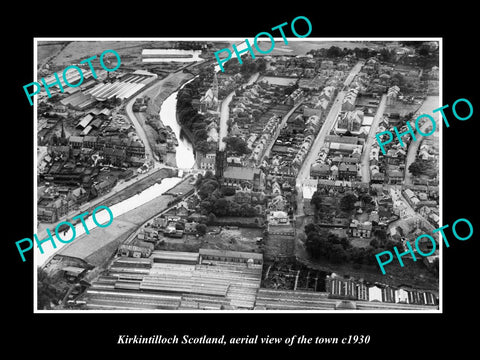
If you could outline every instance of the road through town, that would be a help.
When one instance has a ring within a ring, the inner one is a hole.
[[[376,141],[376,137],[375,137],[379,123],[383,116],[385,110],[386,104],[386,94],[384,94],[381,99],[372,123],[368,137],[363,149],[361,161],[361,170],[362,182],[370,183],[370,169],[369,171],[370,163],[370,157],[371,147],[374,141]]]
[[[313,143],[297,175],[297,179],[296,183],[299,191],[300,191],[302,184],[305,180],[309,178],[310,172],[310,168],[324,144],[326,135],[329,134],[341,109],[346,90],[342,90],[337,95],[331,107],[323,125]],[[344,83],[344,89],[349,86],[364,64],[365,62],[359,61],[351,70]]]
[[[220,106],[220,110],[219,133],[219,150],[224,152],[226,145],[222,139],[228,135],[228,128],[227,124],[229,117],[229,105],[236,91],[232,91],[222,102]],[[241,88],[248,86],[254,83],[259,77],[259,73],[257,72],[250,77],[247,83],[242,86]]]
[[[417,140],[411,142],[408,148],[406,161],[405,166],[405,172],[404,185],[412,185],[412,175],[408,169],[411,164],[415,161],[417,153],[424,137],[417,132],[415,134]],[[439,96],[429,96],[422,104],[422,105],[414,116],[415,118],[422,114],[429,114],[436,115],[432,113],[434,109],[440,107],[439,100]],[[427,121],[421,125],[421,129],[423,133],[427,133],[426,128],[432,125]],[[435,119],[438,125],[442,120],[438,114]],[[431,136],[438,136],[438,133],[436,133]],[[414,129],[415,125],[413,122],[412,126]]]
[[[320,150],[323,146],[325,141],[325,137],[329,134],[332,129],[334,125],[339,112],[340,112],[345,93],[344,91],[340,91],[337,95],[326,118],[311,147],[297,175],[297,179],[296,183],[298,187],[301,187],[304,181],[309,178],[310,174],[310,167],[314,162]]]

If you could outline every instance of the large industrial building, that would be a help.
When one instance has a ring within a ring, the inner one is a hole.
[[[327,276],[327,290],[322,292],[303,289],[278,289],[261,287],[262,281],[263,255],[259,253],[208,249],[200,249],[199,252],[151,251],[146,258],[137,255],[125,256],[125,251],[121,251],[110,265],[106,273],[99,276],[86,291],[83,297],[87,310],[254,310],[400,310],[435,310],[439,307],[436,296],[429,292],[406,289],[381,288],[335,277]]]
[[[114,260],[109,269],[107,274],[99,277],[86,292],[87,309],[111,309],[115,310],[136,309],[205,310],[236,309],[253,309],[262,274],[263,256],[257,253],[239,252],[205,249],[200,249],[198,253],[165,251],[153,251],[149,258],[119,257]]]

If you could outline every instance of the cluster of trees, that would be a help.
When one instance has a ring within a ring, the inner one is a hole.
[[[375,206],[372,196],[370,194],[366,193],[359,194],[358,196],[353,193],[347,193],[341,198],[340,203],[340,209],[346,212],[349,212],[355,210],[357,201],[361,201],[360,207],[365,211],[372,211]]]
[[[349,241],[345,238],[341,238],[334,234],[313,224],[309,224],[305,226],[305,232],[307,236],[305,244],[308,252],[313,258],[317,259],[322,258],[327,259],[335,263],[338,263],[346,261],[348,256],[348,252],[351,247]]]
[[[202,223],[200,223],[196,225],[196,230],[198,234],[198,235],[202,236],[206,234],[207,230],[207,225]]]
[[[355,194],[351,193],[347,193],[341,198],[340,203],[340,208],[342,211],[349,212],[355,209],[355,204],[357,201],[357,197]]]
[[[356,209],[356,205],[357,201],[361,202],[360,207],[365,211],[370,212],[375,209],[375,204],[372,197],[369,193],[362,193],[358,195],[358,196],[352,193],[347,193],[341,198],[340,203],[340,209],[345,212],[350,212]],[[312,196],[310,203],[314,208],[314,214],[316,221],[319,219],[322,202],[322,192],[317,190]]]
[[[394,49],[383,48],[379,50],[364,47],[360,48],[357,47],[353,49],[349,48],[341,48],[337,46],[331,46],[330,48],[314,49],[310,50],[307,54],[311,54],[315,57],[332,58],[340,58],[349,55],[354,55],[358,58],[362,58],[367,59],[371,57],[377,57],[380,61],[387,62],[397,61],[401,64],[419,66],[423,68],[430,68],[435,65],[438,66],[438,50],[434,51],[431,50],[428,45],[425,45],[419,42],[411,42],[403,42],[403,46],[413,46],[416,50],[417,56],[410,57],[406,56],[396,59],[396,53]]]
[[[242,63],[241,65],[237,59],[232,59],[223,64],[224,69],[226,74],[233,75],[239,73],[245,78],[247,78],[253,74],[257,72],[261,72],[265,71],[266,67],[266,60],[263,58],[258,58],[252,59],[249,54],[243,54],[241,57]]]
[[[358,58],[369,58],[377,55],[378,51],[377,50],[364,47],[365,48],[359,48],[357,47],[353,49],[349,48],[341,48],[337,46],[332,46],[329,48],[313,49],[306,53],[311,54],[315,57],[333,58],[337,58],[342,57],[349,55],[354,55]]]
[[[178,92],[177,101],[177,113],[179,124],[193,136],[192,140],[195,150],[206,152],[212,149],[207,141],[208,135],[207,129],[208,125],[204,116],[197,111],[192,105],[192,99],[200,97],[202,93],[206,91],[205,84],[210,84],[213,77],[213,67],[211,66],[202,69],[199,74],[199,77],[186,85]]]
[[[362,248],[352,246],[347,238],[342,238],[331,232],[314,224],[309,224],[305,226],[306,240],[305,245],[308,253],[315,259],[325,259],[334,263],[339,263],[352,262],[358,266],[362,264],[367,265],[375,265],[377,262],[375,256],[378,253],[391,249],[395,246],[400,249],[402,249],[400,242],[396,242],[388,239],[387,234],[385,230],[375,230],[374,237],[370,242],[368,247]]]
[[[417,176],[425,175],[431,178],[435,177],[437,174],[437,167],[435,162],[433,161],[429,161],[418,159],[412,163],[409,167],[408,169],[412,175]]]
[[[185,128],[191,132],[194,138],[192,140],[195,144],[200,141],[205,141],[208,135],[206,129],[208,124],[207,124],[203,115],[198,113],[198,112],[192,105],[192,100],[193,96],[196,96],[193,89],[189,87],[189,84],[179,91],[177,99],[177,111],[179,123]]]
[[[204,48],[206,46],[210,47],[210,44],[206,44],[202,42],[192,41],[178,41],[176,42],[175,43],[175,48],[177,49],[190,50],[200,50]]]
[[[51,303],[56,304],[61,294],[58,291],[52,284],[52,280],[44,270],[38,267],[37,272],[37,309],[51,309]]]
[[[250,154],[252,149],[248,148],[248,147],[246,142],[241,138],[234,136],[228,136],[223,138],[223,140],[225,143],[227,152],[231,153],[235,153],[241,155]]]
[[[207,171],[204,177],[199,173],[195,186],[196,184],[197,193],[200,198],[200,204],[199,204],[201,213],[205,215],[213,214],[219,217],[229,216],[250,217],[258,216],[256,209],[249,204],[239,204],[236,202],[225,198],[225,196],[230,196],[235,194],[235,191],[229,188],[221,187],[218,181],[210,171]]]

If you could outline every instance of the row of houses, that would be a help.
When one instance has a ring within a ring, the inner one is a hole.
[[[363,147],[363,139],[356,137],[329,135],[325,139],[325,146],[319,152],[315,161],[310,168],[310,177],[318,179],[343,180],[356,180],[359,175],[359,167],[361,154]]]
[[[436,295],[429,291],[425,291],[402,288],[397,288],[385,285],[378,284],[372,285],[350,279],[343,279],[334,274],[326,276],[326,290],[330,297],[333,298],[382,302],[438,306],[438,299]]]

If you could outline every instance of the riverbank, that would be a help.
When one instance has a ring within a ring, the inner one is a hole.
[[[146,140],[148,143],[148,147],[152,149],[152,153],[157,157],[160,158],[161,154],[159,153],[157,145],[159,136],[154,124],[152,127],[147,121],[147,116],[150,115],[150,122],[154,122],[157,121],[164,125],[164,123],[159,115],[162,104],[168,97],[177,91],[185,83],[194,77],[192,74],[183,72],[176,72],[168,75],[163,79],[157,82],[139,95],[146,96],[150,97],[145,114],[138,112],[133,114],[144,131]]]
[[[113,255],[118,247],[122,243],[143,224],[147,221],[168,208],[168,203],[176,197],[169,193],[186,193],[194,187],[190,184],[191,178],[182,179],[172,178],[179,181],[172,186],[170,186],[160,195],[143,204],[115,217],[111,225],[105,228],[96,227],[90,230],[90,234],[85,234],[80,236],[70,243],[65,245],[55,253],[51,255],[49,259],[41,266],[46,268],[55,255],[66,256],[81,259],[94,266],[101,267],[105,265]]]
[[[53,233],[54,233],[56,225],[62,221],[68,221],[75,225],[79,223],[80,219],[72,220],[72,217],[86,211],[90,213],[99,205],[104,205],[110,207],[131,197],[147,189],[157,183],[160,183],[163,179],[177,176],[179,170],[167,168],[161,168],[153,170],[146,176],[139,180],[135,181],[135,179],[131,180],[131,184],[121,189],[113,190],[103,196],[96,198],[81,206],[78,210],[70,212],[68,215],[61,218],[55,223],[40,223],[37,228],[37,234],[40,238],[44,238],[47,236],[46,231],[47,227]],[[129,183],[124,181],[124,185]]]

